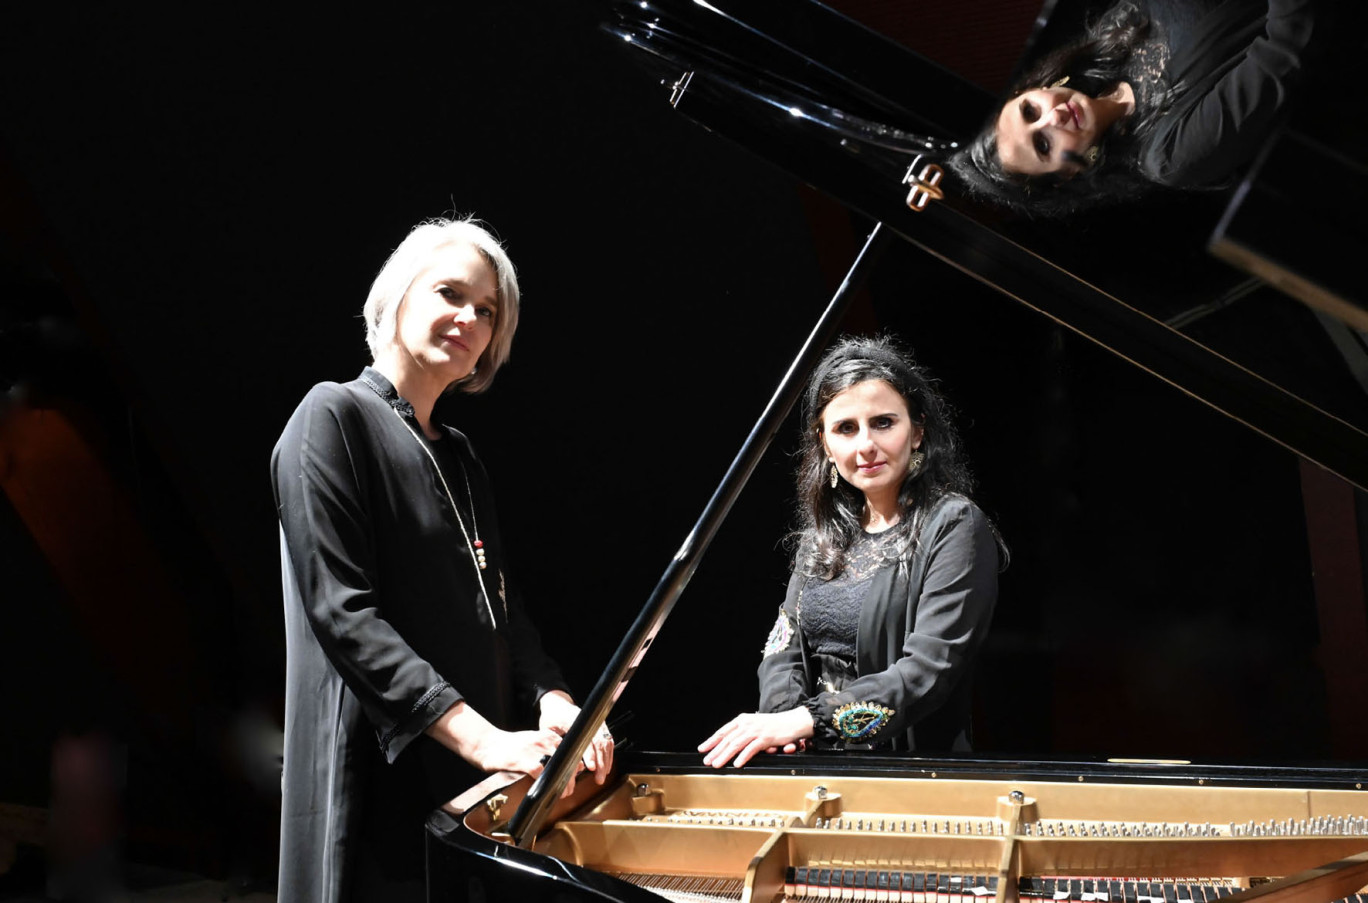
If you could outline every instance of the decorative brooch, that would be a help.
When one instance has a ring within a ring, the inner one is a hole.
[[[770,631],[763,650],[763,658],[784,650],[789,646],[793,636],[793,626],[786,612],[781,608],[775,623]]]
[[[833,724],[837,732],[842,738],[852,741],[863,741],[870,738],[885,726],[895,713],[893,709],[872,702],[856,702],[844,705],[837,709],[833,716]]]

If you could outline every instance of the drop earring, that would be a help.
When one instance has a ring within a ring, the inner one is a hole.
[[[837,486],[839,479],[839,474],[837,468],[833,461],[830,470],[830,475],[829,480],[831,489]]]

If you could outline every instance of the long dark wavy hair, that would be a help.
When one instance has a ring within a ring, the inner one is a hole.
[[[1160,89],[1150,103],[1137,96],[1135,111],[1121,124],[1115,125],[1098,140],[1098,158],[1067,179],[1053,174],[1031,177],[1003,169],[996,144],[997,107],[991,122],[966,147],[948,160],[969,195],[991,201],[1029,215],[1059,218],[1089,207],[1136,199],[1155,186],[1139,169],[1138,159],[1143,139],[1170,104],[1171,91]],[[1137,50],[1153,37],[1151,20],[1129,0],[1121,0],[1088,25],[1082,38],[1050,53],[1026,71],[1012,90],[1013,99],[1026,91],[1066,81],[1068,86],[1096,98],[1110,92],[1121,82],[1133,79],[1131,62]]]
[[[865,500],[862,492],[842,479],[831,488],[827,456],[821,439],[824,410],[835,396],[860,382],[884,380],[905,400],[911,418],[924,429],[919,450],[926,455],[924,465],[904,478],[898,497],[902,512],[889,549],[903,564],[912,556],[926,512],[942,497],[952,492],[968,496],[973,488],[973,477],[961,454],[961,443],[951,419],[952,411],[937,389],[935,381],[892,339],[885,337],[844,338],[828,351],[812,374],[802,400],[803,428],[796,479],[798,528],[789,538],[795,549],[795,568],[809,575],[831,580],[843,570],[847,551],[861,531]]]

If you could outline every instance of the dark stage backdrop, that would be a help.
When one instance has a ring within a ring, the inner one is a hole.
[[[415,221],[444,212],[475,212],[495,226],[521,270],[526,306],[512,361],[488,395],[445,402],[444,415],[470,435],[492,475],[519,585],[574,686],[586,692],[686,533],[844,270],[867,226],[773,168],[673,114],[658,87],[599,32],[592,5],[451,3],[344,13],[244,9],[9,11],[0,34],[0,128],[4,139],[8,426],[69,451],[62,499],[0,502],[7,626],[0,634],[0,712],[5,723],[0,801],[46,806],[53,740],[94,730],[113,737],[126,756],[124,795],[131,844],[153,859],[266,874],[275,831],[269,749],[283,675],[277,536],[266,464],[275,439],[297,401],[314,381],[351,379],[367,360],[358,312],[374,270]],[[896,331],[945,380],[980,480],[980,499],[1014,550],[979,679],[979,747],[995,752],[1230,759],[1364,756],[1361,735],[1341,739],[1316,656],[1319,640],[1297,460],[1276,447],[939,263],[900,246],[889,254],[847,327]],[[754,478],[621,706],[635,717],[618,732],[639,748],[690,749],[731,714],[754,706],[754,665],[784,588],[794,426],[789,425]]]

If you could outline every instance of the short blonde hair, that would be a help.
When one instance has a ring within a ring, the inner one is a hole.
[[[474,374],[453,383],[446,391],[455,389],[472,394],[484,391],[492,382],[495,374],[510,356],[512,339],[518,323],[520,294],[515,269],[501,243],[482,223],[472,216],[460,219],[436,218],[418,224],[389,256],[373,282],[363,309],[367,342],[373,360],[397,338],[397,313],[401,302],[436,250],[449,244],[466,243],[476,248],[494,271],[498,294],[498,308],[491,340],[477,362]]]

